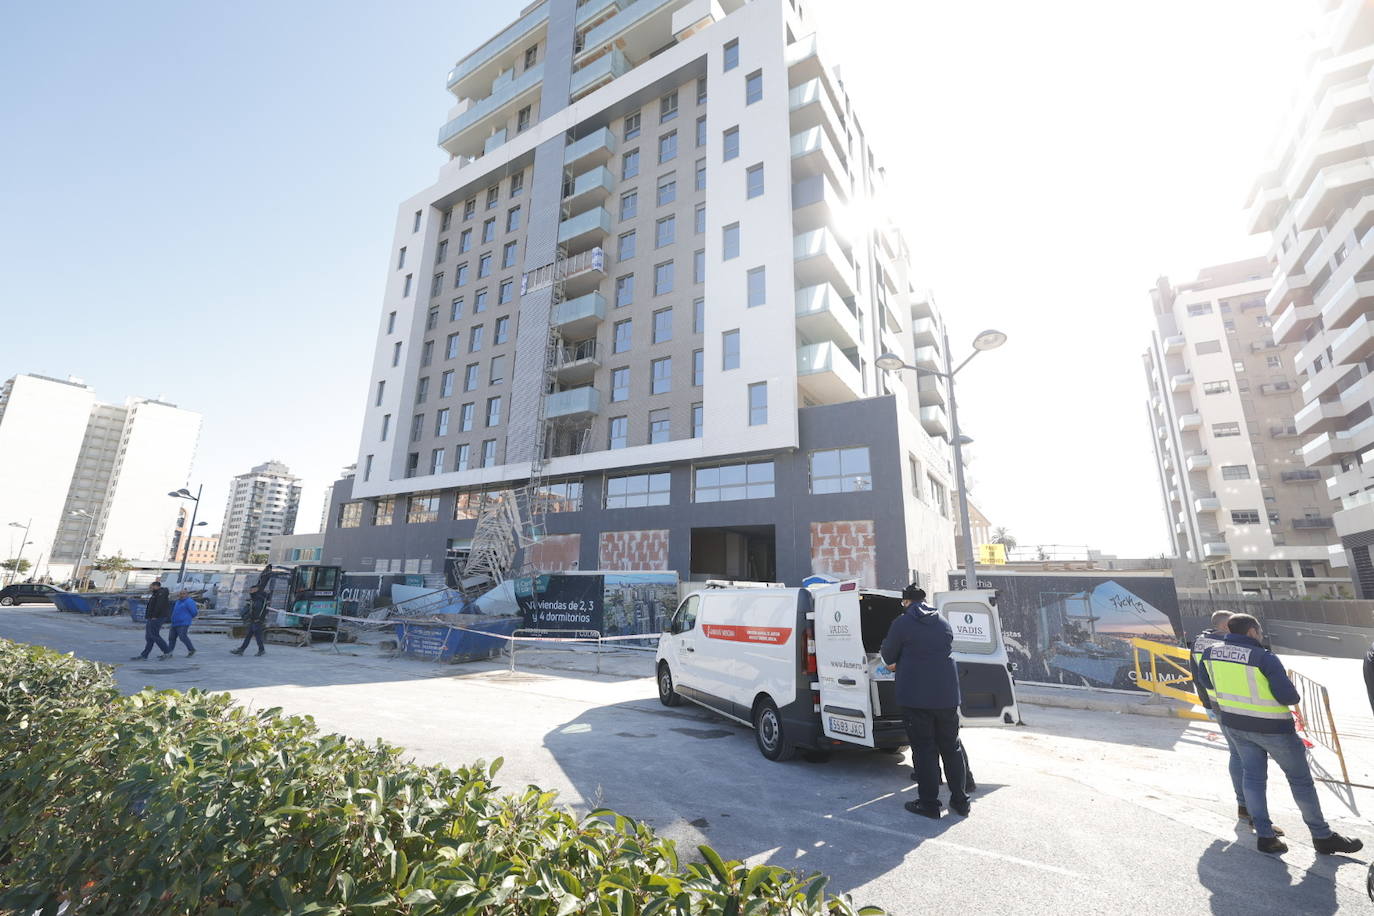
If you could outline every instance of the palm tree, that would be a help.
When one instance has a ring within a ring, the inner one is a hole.
[[[998,527],[993,529],[992,543],[999,544],[1009,551],[1013,549],[1017,546],[1017,541],[1015,537],[1011,535],[1006,527]]]

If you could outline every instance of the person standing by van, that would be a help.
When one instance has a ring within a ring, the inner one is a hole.
[[[939,798],[941,762],[950,791],[949,809],[965,817],[971,812],[966,786],[966,766],[958,748],[960,695],[957,670],[952,656],[953,630],[942,616],[924,607],[925,591],[913,585],[902,590],[903,613],[893,622],[880,648],[884,663],[896,672],[896,700],[902,708],[918,786],[918,799],[904,804],[907,811],[934,819],[942,817]]]

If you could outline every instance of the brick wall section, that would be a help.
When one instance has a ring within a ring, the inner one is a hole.
[[[600,536],[598,568],[605,570],[669,570],[669,531],[665,529],[614,531],[602,532]]]
[[[528,548],[528,559],[535,569],[541,572],[560,572],[579,569],[580,543],[581,538],[579,534],[564,534],[562,535],[549,535]]]
[[[831,522],[813,522],[810,527],[812,573],[847,579],[857,579],[861,584],[870,585],[876,582],[876,564],[877,556],[874,523],[870,521],[835,521]]]

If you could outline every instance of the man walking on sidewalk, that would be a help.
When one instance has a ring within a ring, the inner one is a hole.
[[[179,640],[186,645],[188,658],[194,656],[196,651],[189,638],[189,628],[193,620],[198,615],[198,609],[194,600],[186,589],[180,589],[179,598],[173,608],[171,616],[169,655],[174,650]]]
[[[1297,736],[1289,706],[1299,703],[1300,696],[1277,657],[1260,643],[1262,635],[1258,620],[1247,614],[1234,614],[1227,620],[1227,636],[1204,649],[1199,669],[1200,683],[1210,694],[1224,728],[1228,730],[1242,762],[1244,798],[1258,838],[1257,847],[1261,852],[1282,853],[1289,847],[1279,838],[1269,818],[1266,795],[1267,761],[1271,756],[1285,773],[1294,798],[1311,833],[1315,850],[1322,854],[1351,853],[1362,849],[1363,842],[1334,833],[1324,818],[1301,740]]]
[[[164,659],[171,657],[171,649],[161,636],[161,629],[169,620],[171,613],[171,604],[168,590],[162,586],[161,582],[156,580],[151,584],[150,593],[146,606],[145,623],[145,647],[140,655],[132,657],[131,660],[147,660],[154,646],[158,647],[161,653],[159,657]]]
[[[264,635],[266,627],[265,622],[268,611],[268,597],[266,592],[257,585],[250,589],[249,605],[244,618],[248,625],[248,631],[239,647],[231,651],[231,654],[242,655],[249,645],[251,641],[256,640],[258,646],[257,657],[265,654]]]

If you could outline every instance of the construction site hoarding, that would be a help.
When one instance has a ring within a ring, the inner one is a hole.
[[[640,572],[586,571],[548,574],[514,579],[516,600],[527,628],[543,630],[594,630],[605,636],[655,635],[661,632],[677,606],[678,578],[675,572],[645,571]]]

